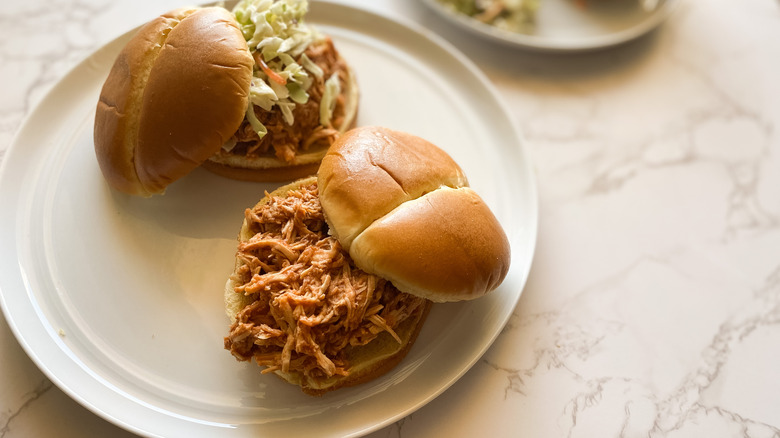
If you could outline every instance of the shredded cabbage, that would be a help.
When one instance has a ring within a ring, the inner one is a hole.
[[[303,66],[305,68],[309,71],[316,77],[319,79],[323,77],[324,73],[322,69],[315,63],[304,53],[300,59]]]
[[[254,107],[250,104],[248,107],[246,114],[246,117],[252,127],[258,134],[261,138],[267,134],[267,130],[263,124],[259,121],[254,111]]]
[[[470,16],[485,23],[508,31],[521,32],[529,31],[534,22],[540,0],[437,0],[441,3],[460,13]]]
[[[300,65],[295,61],[319,35],[316,30],[306,25],[303,19],[308,9],[308,0],[241,0],[232,11],[250,50],[256,59],[256,64],[261,63],[265,66],[256,65],[250,87],[249,107],[247,111],[247,120],[261,139],[267,134],[267,129],[255,116],[253,107],[258,106],[269,112],[274,106],[280,107],[286,123],[292,125],[294,121],[292,112],[296,103],[301,104],[308,102],[309,95],[307,91],[313,82],[308,73],[320,78],[323,71],[304,55]],[[270,76],[264,69],[271,70]]]
[[[341,92],[338,72],[334,72],[325,83],[325,87],[320,104],[320,124],[324,126],[329,126],[330,122],[337,100],[337,98]]]

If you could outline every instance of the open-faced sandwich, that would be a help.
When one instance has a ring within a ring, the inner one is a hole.
[[[510,265],[510,248],[505,232],[489,208],[469,186],[461,169],[445,151],[414,135],[379,127],[363,127],[346,132],[331,146],[316,177],[305,178],[278,188],[244,213],[234,271],[225,285],[225,305],[232,324],[223,344],[238,360],[253,361],[289,382],[300,386],[305,393],[316,395],[372,380],[395,366],[410,349],[422,327],[432,302],[458,301],[478,298],[495,289],[504,280]]]

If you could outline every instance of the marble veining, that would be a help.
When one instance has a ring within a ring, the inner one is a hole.
[[[0,428],[0,437],[4,437],[11,432],[14,420],[24,412],[24,410],[39,399],[55,386],[47,379],[41,379],[38,386],[34,390],[27,394],[20,405],[15,409],[11,408],[3,417],[3,422]]]

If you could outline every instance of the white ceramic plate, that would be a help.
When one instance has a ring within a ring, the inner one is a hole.
[[[439,0],[423,0],[429,7],[450,22],[461,28],[492,41],[521,48],[553,52],[576,52],[607,48],[628,42],[649,32],[661,24],[669,15],[677,4],[679,0],[645,0],[654,4],[645,8],[639,0],[539,0],[539,7],[534,25],[524,30],[515,32],[497,28],[455,11],[442,5]]]
[[[124,196],[106,187],[93,153],[92,124],[99,90],[115,57],[130,35],[108,44],[71,71],[30,115],[7,153],[0,176],[0,288],[4,313],[18,340],[37,365],[64,391],[97,414],[129,430],[145,436],[218,437],[357,436],[378,429],[420,408],[456,381],[485,352],[509,318],[525,284],[534,249],[538,207],[528,154],[513,121],[482,74],[458,52],[423,30],[365,11],[331,3],[313,2],[309,19],[330,35],[357,72],[362,91],[359,125],[379,124],[417,134],[437,143],[455,158],[507,230],[513,249],[513,263],[507,278],[498,291],[473,302],[435,306],[416,344],[402,363],[390,373],[370,383],[313,398],[272,376],[260,374],[256,365],[238,362],[221,346],[229,324],[222,310],[222,285],[232,269],[236,237],[244,208],[253,205],[271,186],[227,180],[199,169],[170,186],[166,195],[147,199]]]

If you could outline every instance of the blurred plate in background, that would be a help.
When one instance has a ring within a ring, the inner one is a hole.
[[[553,52],[575,52],[606,48],[621,44],[642,36],[659,26],[670,14],[678,3],[678,0],[539,0],[534,22],[513,30],[503,29],[454,10],[449,4],[449,0],[423,0],[431,9],[450,22],[463,29],[496,42],[522,48]]]

